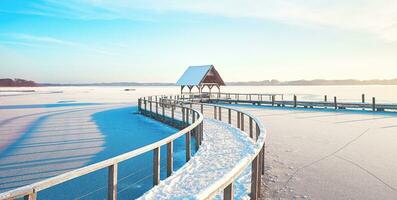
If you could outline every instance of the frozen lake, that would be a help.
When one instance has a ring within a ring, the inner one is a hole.
[[[11,90],[33,90],[37,92],[0,92],[0,191],[5,191],[112,157],[168,136],[177,130],[134,114],[138,97],[159,94],[178,94],[179,87],[43,87],[41,88],[0,88],[0,91]],[[344,198],[357,199],[372,199],[377,196],[383,199],[391,199],[396,196],[397,178],[397,160],[396,147],[397,115],[391,114],[341,111],[307,110],[294,110],[264,107],[258,108],[244,108],[260,117],[268,129],[267,158],[269,195],[273,198],[299,198],[324,199]],[[336,96],[343,101],[360,101],[362,92],[369,98],[375,96],[378,102],[397,102],[396,86],[231,86],[222,88],[222,92],[297,94],[300,98],[310,100],[322,99],[323,95]],[[97,199],[105,197],[106,175],[105,171],[98,172],[39,193],[39,198],[50,199]],[[151,187],[151,167],[145,165],[145,160],[151,160],[151,155],[145,155],[120,165],[120,198],[135,198]],[[177,166],[184,165],[183,141],[175,146],[177,157]],[[127,88],[133,88],[137,91],[123,91]],[[74,193],[66,192],[72,189]]]

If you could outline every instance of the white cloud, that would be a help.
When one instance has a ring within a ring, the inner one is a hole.
[[[201,14],[206,14],[240,18],[243,17],[279,21],[285,23],[307,26],[328,26],[341,29],[366,32],[387,41],[397,41],[397,0],[284,0],[219,0],[215,1],[211,0],[178,0],[170,1],[148,0],[137,0],[133,1],[121,0],[108,1],[98,0],[77,0],[65,2],[61,1],[47,0],[46,5],[37,5],[38,13],[46,13],[66,17],[90,19],[100,18],[105,19],[123,18],[144,19],[146,13],[151,12],[157,14],[165,14],[171,12],[185,12]]]

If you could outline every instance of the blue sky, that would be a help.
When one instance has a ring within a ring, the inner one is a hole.
[[[16,0],[0,0],[0,77],[24,78],[42,82],[53,82],[74,83],[127,81],[150,82],[175,82],[188,65],[214,64],[226,81],[240,81],[274,79],[284,80],[324,78],[329,79],[344,79],[348,78],[369,79],[397,78],[397,3],[393,0],[353,0],[349,1],[333,0],[282,0],[276,1],[264,0],[242,1],[238,0],[200,1],[183,0],[165,1],[133,1],[119,0],[111,1],[89,0],[83,1],[71,0],[67,1],[39,0],[24,1]]]

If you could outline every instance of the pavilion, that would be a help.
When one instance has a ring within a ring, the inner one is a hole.
[[[177,82],[176,84],[181,87],[181,93],[183,93],[183,90],[186,86],[189,90],[189,93],[191,93],[193,88],[197,86],[199,93],[202,93],[205,86],[209,87],[209,92],[211,92],[211,90],[214,86],[217,87],[219,92],[220,92],[220,86],[224,86],[225,84],[224,82],[217,71],[213,65],[205,65],[201,66],[189,66],[184,73]]]

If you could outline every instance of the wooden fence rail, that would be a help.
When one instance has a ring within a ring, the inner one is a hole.
[[[328,101],[328,96],[324,94],[324,101],[311,101],[299,100],[298,95],[292,95],[292,100],[286,100],[285,95],[281,94],[253,94],[223,93],[203,93],[201,94],[182,95],[180,98],[186,100],[193,99],[198,102],[209,103],[227,103],[231,104],[234,103],[261,105],[267,105],[283,107],[286,106],[294,107],[313,108],[323,108],[346,109],[357,109],[375,111],[397,111],[397,104],[393,103],[375,103],[377,102],[375,97],[372,97],[370,102],[366,102],[364,93],[361,96],[361,102],[342,102],[335,96],[332,101]],[[267,97],[269,98],[262,98]]]

